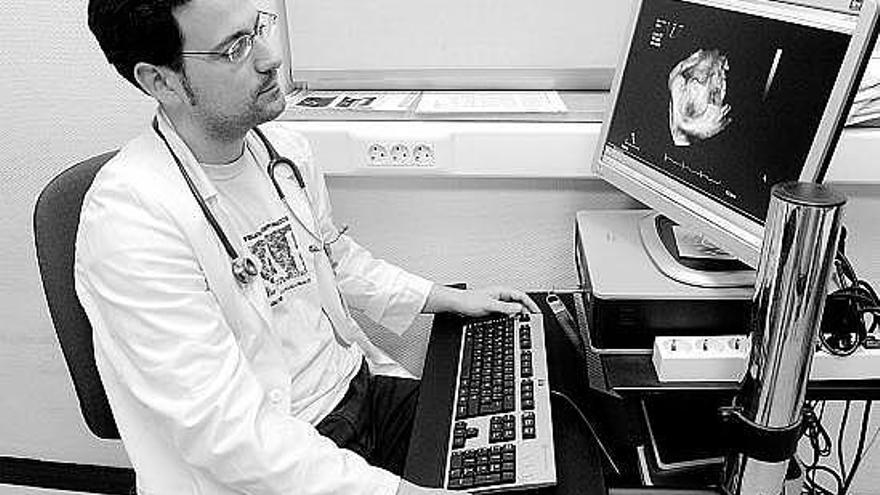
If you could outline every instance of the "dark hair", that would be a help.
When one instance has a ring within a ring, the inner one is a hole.
[[[191,0],[90,0],[88,6],[88,25],[97,40],[107,59],[125,79],[141,89],[134,76],[134,68],[137,63],[144,62],[160,66],[166,66],[180,73],[183,67],[182,55],[183,35],[173,14],[175,9],[189,2]]]

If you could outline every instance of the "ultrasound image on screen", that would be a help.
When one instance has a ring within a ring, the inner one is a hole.
[[[695,190],[695,194],[705,194],[762,224],[766,216],[770,189],[775,183],[799,178],[849,42],[850,35],[676,0],[644,1],[608,133],[608,144]]]
[[[700,49],[676,65],[669,74],[669,123],[672,140],[676,146],[688,146],[693,143],[705,140],[718,134],[725,129],[730,122],[730,105],[725,102],[726,92],[726,76],[729,66],[726,56],[718,50],[706,50]]]

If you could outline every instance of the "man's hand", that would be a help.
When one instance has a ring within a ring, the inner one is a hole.
[[[468,492],[458,491],[453,491],[437,488],[425,488],[411,483],[405,480],[401,480],[399,487],[395,495],[466,495]]]
[[[454,289],[435,284],[428,297],[423,311],[427,313],[452,312],[467,316],[478,317],[496,313],[501,313],[510,315],[527,312],[536,313],[540,312],[536,303],[523,292],[505,287],[491,287],[482,289],[470,290]]]

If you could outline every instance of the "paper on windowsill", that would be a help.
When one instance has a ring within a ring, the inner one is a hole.
[[[565,113],[567,109],[559,94],[554,91],[473,91],[469,92],[453,91],[439,91],[435,92],[424,92],[414,112],[423,114],[478,113]]]
[[[413,91],[405,92],[349,92],[327,91],[309,91],[295,97],[293,101],[294,106],[301,109],[324,110],[389,111],[398,112],[407,111],[418,96],[418,92]]]

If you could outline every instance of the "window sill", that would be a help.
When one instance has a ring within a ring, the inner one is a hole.
[[[568,111],[563,113],[490,113],[468,114],[448,114],[436,115],[415,113],[415,102],[406,111],[392,112],[387,111],[309,108],[297,107],[290,102],[280,119],[288,121],[424,121],[489,122],[601,122],[606,111],[610,94],[606,91],[560,91],[558,92]],[[322,90],[314,94],[329,95],[345,93],[355,97],[372,96],[400,92],[398,91],[344,91]]]

